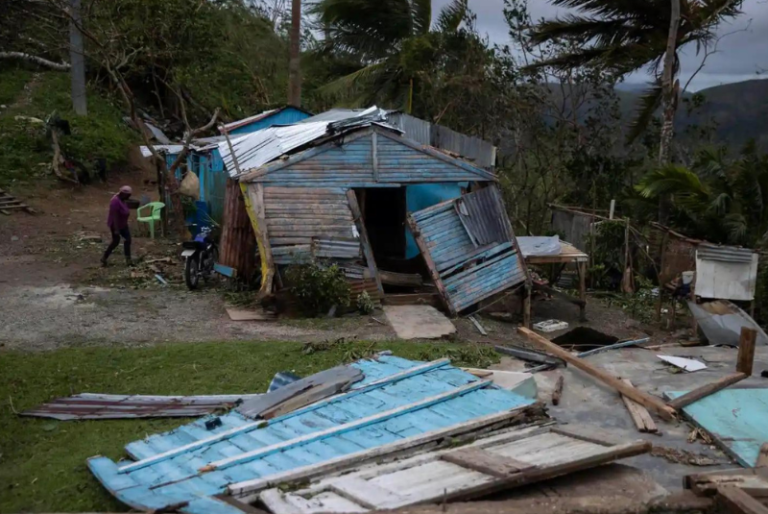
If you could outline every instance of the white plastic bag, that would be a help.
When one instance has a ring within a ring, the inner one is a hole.
[[[180,194],[199,200],[199,180],[196,174],[192,171],[188,171],[181,182],[179,189]]]

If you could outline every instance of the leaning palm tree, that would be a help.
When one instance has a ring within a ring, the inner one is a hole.
[[[360,69],[328,84],[322,89],[326,92],[353,91],[357,93],[350,104],[365,105],[381,100],[401,106],[410,111],[415,80],[420,71],[433,65],[439,57],[441,37],[457,32],[468,11],[467,0],[455,0],[441,11],[433,28],[432,19],[431,0],[319,0],[313,9],[326,36],[326,49],[354,59],[363,64]]]
[[[659,106],[665,93],[673,97],[669,112],[665,109],[665,117],[674,116],[679,86],[672,80],[679,70],[678,49],[693,42],[698,48],[713,42],[715,28],[724,19],[734,17],[740,13],[741,0],[553,0],[554,5],[578,10],[576,14],[570,14],[558,19],[544,21],[533,28],[530,34],[531,42],[537,44],[563,39],[575,40],[579,43],[575,50],[531,65],[535,67],[552,67],[560,69],[569,69],[593,65],[601,66],[621,77],[640,69],[647,69],[654,78],[651,88],[644,93],[630,137],[634,137],[643,130]],[[665,165],[669,141],[662,136],[659,164]],[[662,83],[665,65],[669,74],[668,85]],[[665,119],[665,124],[671,129],[671,120]],[[670,55],[665,63],[665,55]],[[665,91],[663,85],[670,90]]]

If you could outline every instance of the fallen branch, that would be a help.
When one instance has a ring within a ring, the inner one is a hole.
[[[41,57],[22,52],[10,51],[0,52],[0,59],[18,59],[44,66],[56,71],[69,71],[71,67],[70,63],[62,62],[58,63]]]
[[[652,396],[626,384],[616,377],[576,356],[529,329],[520,326],[517,331],[549,353],[565,361],[623,394],[638,403],[657,412],[663,419],[670,420],[674,419],[675,413],[674,409],[666,404],[659,398]]]

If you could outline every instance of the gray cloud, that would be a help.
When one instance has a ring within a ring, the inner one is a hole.
[[[768,0],[744,0],[742,15],[718,27],[718,35],[722,36],[728,33],[735,32],[722,38],[718,46],[718,52],[709,56],[704,67],[691,83],[690,89],[694,91],[720,84],[758,78],[768,75]],[[507,27],[502,12],[504,0],[469,0],[470,8],[477,14],[477,28],[480,33],[486,35],[492,43],[507,44],[509,40]],[[529,0],[529,9],[534,19],[555,17],[568,11],[554,6],[546,0]],[[681,68],[681,83],[685,83],[701,62],[701,55],[697,56],[694,46],[682,51]],[[649,76],[641,72],[627,77],[627,82],[637,83],[647,81]],[[443,6],[449,4],[451,0],[432,0],[433,10],[435,17]]]

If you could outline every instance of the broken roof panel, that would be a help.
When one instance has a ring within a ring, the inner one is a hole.
[[[44,417],[62,420],[164,417],[187,417],[202,416],[223,408],[230,408],[241,401],[253,400],[264,395],[260,394],[180,396],[118,395],[84,393],[65,398],[58,398],[34,408],[21,412],[20,416]]]
[[[357,384],[347,393],[329,398],[269,421],[253,421],[234,411],[220,417],[221,425],[210,431],[206,430],[202,419],[165,434],[159,434],[126,446],[130,454],[144,460],[116,463],[105,457],[94,457],[88,460],[89,468],[108,490],[121,501],[135,508],[144,510],[166,508],[170,505],[188,502],[179,510],[192,513],[235,512],[236,508],[212,498],[226,491],[229,484],[266,477],[289,470],[351,454],[482,417],[529,405],[532,401],[453,367],[445,359],[426,364],[390,356],[380,356],[375,360],[361,360],[351,365],[365,373],[365,379]]]

